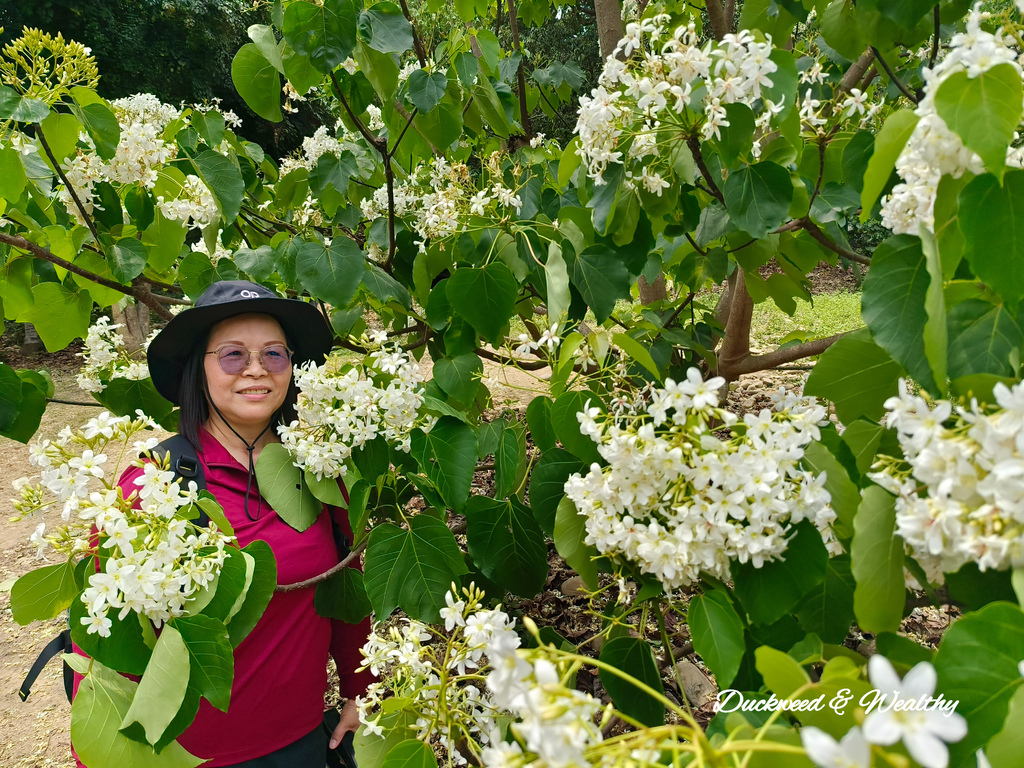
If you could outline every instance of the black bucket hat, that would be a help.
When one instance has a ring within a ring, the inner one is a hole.
[[[263,286],[245,281],[223,281],[212,284],[199,298],[194,306],[175,316],[153,340],[148,348],[147,359],[153,384],[160,394],[173,403],[178,404],[183,370],[186,361],[212,326],[221,321],[240,314],[256,313],[269,315],[278,321],[293,347],[293,364],[301,364],[311,361],[321,364],[333,346],[333,334],[325,318],[316,307],[300,300],[282,298]]]

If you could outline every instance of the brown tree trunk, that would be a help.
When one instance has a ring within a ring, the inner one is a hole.
[[[122,334],[124,338],[127,351],[133,353],[142,348],[150,331],[149,308],[141,303],[127,304],[123,309],[116,305],[111,307],[112,318],[114,323],[122,325]]]
[[[607,59],[613,52],[617,44],[624,34],[624,28],[621,15],[621,7],[620,0],[594,0],[594,5],[602,59]]]
[[[735,6],[734,2],[723,3],[723,0],[706,0],[706,8],[715,38],[720,41],[725,35],[733,31],[735,11],[734,10]]]
[[[666,279],[664,273],[659,273],[655,281],[650,282],[642,275],[638,278],[639,298],[641,304],[647,306],[657,301],[667,299]]]
[[[21,354],[26,355],[35,355],[44,351],[44,346],[33,324],[25,322],[24,325],[24,337],[21,349]]]

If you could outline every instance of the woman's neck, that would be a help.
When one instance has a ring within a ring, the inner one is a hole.
[[[274,442],[280,442],[276,431],[273,427],[267,428],[267,424],[256,426],[250,426],[240,427],[233,424],[234,432],[216,412],[202,426],[244,466],[248,464],[248,455],[247,446],[256,441],[253,453],[253,461],[257,459],[263,447]]]

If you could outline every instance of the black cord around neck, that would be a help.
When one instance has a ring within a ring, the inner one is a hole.
[[[248,451],[248,474],[246,491],[243,504],[244,513],[249,520],[254,522],[259,519],[262,508],[262,496],[258,493],[258,506],[255,519],[249,513],[248,503],[251,491],[252,482],[255,475],[255,465],[253,455],[254,448],[261,437],[268,431],[274,420],[272,417],[267,425],[251,443],[247,441],[233,428],[210,397],[209,402],[217,414],[232,433],[242,441]]]

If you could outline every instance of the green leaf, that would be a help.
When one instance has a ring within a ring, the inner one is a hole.
[[[367,270],[364,274],[362,284],[371,295],[381,302],[396,301],[409,311],[412,307],[412,300],[408,290],[400,283],[374,264],[368,264]],[[360,317],[363,312],[360,307]]]
[[[21,96],[10,88],[0,85],[0,119],[28,123],[40,123],[51,113],[46,103],[38,99]]]
[[[357,568],[343,568],[325,581],[318,583],[316,587],[314,602],[315,609],[318,615],[340,620],[350,624],[357,624],[369,615],[372,609],[364,584],[363,575]]]
[[[508,267],[499,262],[493,262],[482,268],[463,267],[455,270],[446,283],[446,294],[454,311],[496,347],[501,345],[503,330],[514,312],[518,288],[516,281]]]
[[[48,352],[55,352],[64,348],[77,338],[84,338],[88,330],[92,301],[88,293],[82,290],[72,292],[59,283],[45,282],[32,286],[33,306],[24,319],[33,323]]]
[[[850,558],[847,553],[829,559],[824,581],[810,592],[795,612],[801,627],[818,635],[824,642],[839,644],[846,638],[854,619],[854,596],[855,582],[850,569]]]
[[[436,622],[452,582],[468,570],[453,534],[441,520],[430,515],[421,514],[412,517],[408,531],[390,523],[376,526],[370,533],[364,570],[364,581],[367,594],[379,621],[386,618],[399,606],[410,618],[429,623]]]
[[[255,249],[241,248],[235,253],[233,259],[237,267],[258,282],[268,280],[275,271],[275,266],[273,256],[273,248],[268,245],[262,245]]]
[[[780,698],[789,698],[795,691],[811,682],[809,677],[801,665],[794,659],[786,653],[768,646],[758,647],[755,653],[757,669],[764,678],[766,687]]]
[[[20,152],[10,145],[4,145],[0,150],[0,197],[11,202],[17,202],[21,197],[27,184],[27,178],[21,159]]]
[[[303,471],[294,465],[292,457],[281,443],[271,443],[262,449],[255,465],[257,480],[261,494],[283,521],[300,532],[309,528],[323,509],[323,503],[310,492],[303,479]]]
[[[108,264],[116,280],[126,284],[142,273],[146,265],[148,254],[146,247],[140,240],[132,237],[127,237],[119,240],[112,246],[107,249]]]
[[[978,299],[970,299],[951,307],[947,315],[947,329],[949,337],[948,361],[950,378],[955,379],[965,376],[985,373],[1008,377],[1013,377],[1015,373],[1011,360],[1012,353],[1024,344],[1024,333],[1002,304],[994,304]]]
[[[557,510],[565,496],[564,485],[569,476],[574,473],[586,471],[586,465],[566,451],[559,448],[552,448],[545,451],[531,473],[529,489],[530,503],[541,529],[549,536],[553,536]]]
[[[422,472],[432,481],[446,503],[456,512],[460,512],[468,499],[477,457],[477,438],[472,427],[450,416],[442,416],[428,433],[416,429],[411,436],[411,453],[418,463]]]
[[[232,547],[226,550],[226,557],[217,579],[216,589],[211,599],[200,610],[196,610],[190,603],[188,612],[192,615],[199,613],[225,622],[229,622],[229,614],[245,596],[245,592],[251,583],[252,573],[249,569],[255,567],[255,561],[247,560],[240,550]]]
[[[245,189],[245,185],[238,167],[231,159],[213,150],[206,150],[191,159],[200,177],[216,198],[224,222],[230,224],[238,215]]]
[[[110,636],[101,638],[97,633],[90,634],[81,620],[87,616],[86,605],[79,599],[74,599],[70,607],[70,628],[72,640],[89,656],[107,667],[127,674],[142,675],[153,651],[145,643],[139,615],[132,610],[123,620],[119,618],[119,611],[110,610],[107,617],[111,620]],[[94,562],[90,558],[89,566],[94,568]]]
[[[639,342],[625,333],[615,333],[612,338],[614,343],[627,353],[632,360],[639,364],[652,374],[658,382],[662,380],[660,372],[651,355],[650,351]]]
[[[358,21],[359,36],[374,50],[387,54],[394,53],[401,54],[411,48],[413,43],[412,28],[399,7],[391,2],[379,2],[360,12]]]
[[[598,589],[598,568],[594,559],[598,554],[595,548],[584,543],[586,535],[584,517],[580,515],[572,501],[566,496],[559,503],[555,516],[553,538],[557,552],[575,572],[579,574],[591,589]]]
[[[638,638],[626,637],[617,637],[605,643],[601,650],[600,661],[614,667],[659,693],[664,695],[664,689],[652,649],[648,643]],[[665,724],[665,705],[629,681],[602,668],[599,673],[601,681],[618,710],[648,726],[653,727]]]
[[[303,242],[296,255],[295,267],[299,282],[315,297],[323,300],[337,308],[345,308],[353,298],[367,270],[367,263],[357,245],[346,237],[338,237],[333,240],[328,249],[318,242]]]
[[[525,507],[515,497],[502,501],[482,496],[473,496],[467,504],[465,511],[467,523],[467,549],[474,562],[484,575],[507,591],[524,598],[531,598],[537,595],[544,586],[548,572],[547,553],[544,534],[535,521],[529,508]]]
[[[469,405],[473,403],[480,388],[480,380],[483,373],[483,364],[477,355],[471,353],[452,358],[443,358],[436,361],[433,368],[434,379],[441,388],[448,396],[465,405]]]
[[[625,172],[624,167],[619,164],[610,164],[603,173],[604,184],[594,184],[592,197],[586,203],[587,207],[593,210],[593,225],[598,234],[604,235],[608,233],[609,227],[613,220],[616,206],[620,195]]]
[[[170,744],[157,755],[150,745],[128,738],[119,731],[120,725],[129,710],[138,687],[136,683],[94,661],[89,672],[81,682],[71,707],[71,741],[79,759],[88,766],[117,766],[123,768],[194,768],[205,761],[188,753],[177,743]]]
[[[236,90],[248,106],[259,116],[274,123],[282,122],[283,117],[281,111],[281,84],[279,71],[266,57],[260,48],[255,43],[249,43],[242,46],[233,58],[231,66],[231,78]]]
[[[555,448],[556,440],[551,419],[551,409],[554,401],[549,397],[538,395],[531,400],[526,410],[526,416],[528,428],[536,446],[545,454]]]
[[[19,578],[12,587],[10,595],[12,615],[15,621],[23,626],[35,621],[52,619],[70,606],[72,601],[77,597],[81,587],[75,581],[75,564],[69,561],[64,563],[34,569]]]
[[[495,452],[495,487],[494,494],[496,498],[501,499],[509,496],[519,489],[526,471],[525,460],[527,458],[526,431],[519,422],[514,423],[501,431],[499,443]]]
[[[1014,768],[1020,761],[1020,757],[1024,752],[1024,688],[1018,687],[1009,701],[1007,709],[1007,715],[1002,728],[991,740],[985,748],[985,753],[991,768]]]
[[[1018,606],[998,601],[962,617],[946,631],[935,657],[934,664],[938,678],[937,689],[949,700],[959,700],[957,712],[967,720],[968,734],[963,740],[950,746],[950,765],[973,765],[973,753],[1003,728],[1010,702],[1024,682],[1018,668],[1019,661],[1024,658],[1024,615]]]
[[[180,254],[187,234],[187,230],[184,224],[176,220],[168,219],[157,209],[154,213],[154,221],[143,233],[143,243],[148,246],[149,266],[156,271],[162,271],[168,269],[176,260]]]
[[[275,558],[268,544],[260,540],[254,540],[241,551],[254,560],[253,573],[241,606],[235,605],[229,612],[227,621],[230,643],[235,648],[246,637],[259,620],[273,596],[277,583],[277,570]]]
[[[902,618],[905,599],[903,540],[895,533],[895,498],[881,487],[873,485],[862,491],[862,502],[854,522],[855,533],[851,548],[851,570],[857,584],[854,595],[854,608],[859,626],[869,632],[897,631]]]
[[[860,497],[857,485],[851,479],[847,470],[823,442],[816,441],[807,446],[804,455],[804,464],[816,475],[826,475],[825,487],[831,497],[831,504],[837,515],[837,519],[834,526],[840,538],[847,539],[853,536],[852,524],[860,502]]]
[[[606,410],[597,395],[587,391],[571,391],[564,393],[557,398],[552,408],[551,417],[556,436],[568,451],[588,465],[594,462],[601,462],[601,457],[597,450],[597,444],[588,436],[581,433],[577,414],[589,407],[600,407],[602,411]]]
[[[732,103],[725,106],[728,125],[721,128],[721,139],[717,142],[722,161],[725,166],[731,168],[735,166],[741,158],[746,157],[752,148],[754,132],[754,117],[750,108],[743,103]]]
[[[596,245],[587,248],[575,257],[571,265],[570,279],[593,312],[598,323],[606,321],[614,309],[616,300],[629,298],[630,284],[629,271],[616,252],[604,245]]]
[[[321,479],[317,479],[316,475],[306,469],[303,473],[303,478],[306,485],[315,498],[322,502],[331,506],[343,508],[347,505],[336,477],[326,476]]]
[[[444,96],[447,86],[447,78],[443,73],[435,72],[430,74],[425,70],[419,69],[412,72],[408,80],[408,98],[420,112],[427,113],[434,109]]]
[[[835,404],[837,414],[841,422],[849,423],[861,417],[877,420],[884,414],[884,401],[897,393],[897,381],[901,372],[900,366],[880,347],[872,341],[866,328],[839,338],[822,356],[806,380],[805,393],[829,400]]]
[[[381,768],[437,768],[437,761],[429,743],[414,738],[399,742],[388,751],[381,764]]]
[[[925,306],[927,318],[924,329],[924,346],[926,355],[936,387],[932,392],[933,396],[940,397],[946,393],[947,363],[947,321],[944,298],[944,292],[942,267],[934,235],[922,225],[920,229],[921,242],[927,269],[930,278],[925,297]]]
[[[714,590],[693,598],[688,606],[687,618],[694,649],[713,672],[720,688],[728,688],[738,672],[745,650],[743,622],[735,610],[726,592],[719,590]]]
[[[148,742],[156,745],[184,700],[189,678],[189,660],[184,641],[175,627],[168,624],[162,630],[128,710],[123,719],[120,727],[122,731],[134,723],[142,724]]]
[[[282,31],[285,39],[298,55],[307,58],[317,70],[324,74],[329,73],[350,56],[356,44],[356,12],[351,0],[324,0],[322,6],[303,2],[289,4],[284,13]],[[288,77],[288,63],[285,59],[285,70]]]
[[[795,526],[796,535],[790,539],[784,555],[785,559],[768,562],[758,569],[751,562],[741,563],[735,561],[730,565],[735,587],[735,593],[752,623],[760,625],[771,625],[798,605],[807,594],[824,581],[828,562],[828,553],[817,529],[807,520]]]
[[[1000,295],[1013,308],[1024,295],[1024,169],[1005,173],[1001,186],[996,177],[986,174],[974,178],[962,191],[959,198],[959,223],[965,239],[965,256],[977,278]]]
[[[895,166],[896,161],[910,137],[920,118],[910,109],[904,109],[890,115],[875,139],[874,149],[864,174],[861,195],[861,222],[867,221],[879,196],[886,185]]]
[[[1001,63],[971,78],[966,71],[955,72],[945,79],[936,91],[934,99],[936,111],[952,131],[959,135],[965,146],[979,155],[988,171],[1001,178],[1005,165],[1006,151],[1022,118],[1024,98],[1024,85],[1017,70],[1010,63]]]
[[[111,381],[103,392],[94,394],[95,399],[117,416],[134,416],[136,409],[140,409],[154,420],[161,422],[170,414],[174,406],[156,391],[151,379],[133,380],[119,378]]]
[[[274,67],[277,71],[283,74],[284,68],[279,45],[272,26],[259,24],[253,24],[248,27],[247,34],[259,51]]]
[[[96,152],[103,159],[108,161],[113,158],[120,140],[120,128],[117,118],[108,106],[101,102],[94,102],[83,105],[77,104],[72,107],[72,111],[84,127],[96,146]]]
[[[561,247],[552,241],[548,248],[548,257],[545,263],[546,301],[547,316],[549,325],[560,322],[564,314],[568,311],[571,300],[568,271]]]
[[[14,424],[18,416],[23,398],[23,382],[14,369],[4,363],[0,363],[0,430],[6,430]]]
[[[723,189],[726,207],[733,222],[740,228],[755,238],[763,238],[787,219],[794,192],[793,183],[787,170],[769,160],[740,168],[730,174]]]
[[[872,257],[871,268],[865,278],[862,297],[862,318],[867,325],[875,342],[906,370],[909,375],[932,393],[936,394],[938,387],[925,353],[925,327],[928,320],[925,304],[930,278],[920,239],[909,235],[897,235],[879,245]]]

